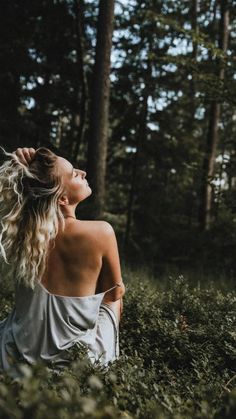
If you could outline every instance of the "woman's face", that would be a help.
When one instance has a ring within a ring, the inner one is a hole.
[[[77,204],[91,195],[92,191],[86,179],[86,172],[79,169],[75,169],[69,161],[63,158],[58,156],[57,158],[59,175],[62,177],[62,185],[64,189],[64,192],[62,196],[65,201],[66,201],[67,205],[75,205]]]

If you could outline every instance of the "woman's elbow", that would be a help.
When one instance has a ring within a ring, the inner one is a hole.
[[[108,293],[106,299],[108,301],[114,302],[120,299],[124,296],[125,292],[125,287],[123,283],[122,284],[118,286],[113,290]]]
[[[125,292],[125,286],[122,282],[122,284],[118,286],[115,290],[115,300],[113,301],[116,301],[120,299],[124,296]]]

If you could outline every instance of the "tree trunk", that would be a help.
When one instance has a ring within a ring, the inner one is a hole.
[[[8,74],[3,76],[2,79],[3,79],[0,88],[1,92],[0,105],[0,145],[4,147],[8,151],[12,151],[18,147],[20,147],[20,118],[18,112],[18,108],[20,104],[20,77],[14,69],[10,69]]]
[[[192,72],[192,78],[190,82],[191,105],[191,129],[193,129],[194,125],[194,120],[196,108],[195,97],[196,93],[196,89],[194,75],[194,70]],[[198,14],[198,0],[193,0],[192,7],[192,29],[195,33],[196,36],[198,33],[198,24],[197,20]],[[193,49],[192,54],[193,68],[196,68],[195,67],[197,60],[198,48],[198,44],[197,40],[193,40],[192,45]]]
[[[124,252],[127,250],[130,234],[131,225],[132,221],[133,205],[135,196],[136,186],[136,182],[138,169],[139,157],[141,149],[142,141],[146,136],[147,119],[148,107],[148,95],[146,90],[143,99],[143,105],[140,116],[140,121],[139,128],[137,133],[138,137],[137,141],[136,150],[133,161],[132,172],[130,191],[128,200],[127,213],[127,219],[123,246]]]
[[[130,191],[128,199],[126,228],[124,236],[123,247],[124,252],[127,250],[130,236],[131,224],[132,226],[133,207],[136,189],[137,187],[136,182],[140,161],[139,161],[143,143],[147,135],[148,108],[148,100],[150,89],[150,83],[152,75],[152,69],[150,60],[147,60],[147,68],[145,72],[145,76],[144,80],[145,86],[142,97],[143,97],[141,112],[140,113],[139,124],[137,132],[137,138],[136,151],[134,155],[132,170]],[[151,42],[149,46],[149,51],[152,51],[153,46]]]
[[[110,58],[112,43],[113,24],[114,14],[114,0],[105,1],[100,0],[99,7],[99,12],[97,28],[97,39],[95,60],[91,98],[91,106],[90,135],[88,145],[87,166],[88,180],[92,190],[92,194],[90,202],[90,207],[88,208],[89,216],[93,218],[101,218],[104,209],[105,193],[106,160],[107,156],[108,126],[108,119],[110,80],[109,78],[110,72]]]
[[[48,56],[44,76],[44,84],[42,88],[38,97],[38,102],[39,106],[37,118],[37,122],[38,136],[37,140],[36,147],[40,147],[42,146],[51,148],[50,134],[51,128],[51,117],[48,111],[48,102],[49,98],[48,93],[50,90],[50,86],[51,68],[48,62]]]
[[[229,163],[228,174],[227,172],[228,176],[228,192],[231,192],[232,190],[232,185],[233,175],[234,171],[232,167],[233,166],[232,163],[234,155],[233,154],[232,149],[229,153]]]
[[[205,230],[209,229],[212,219],[212,205],[213,197],[211,181],[214,176],[215,161],[218,142],[218,128],[220,117],[220,104],[219,100],[214,100],[211,105],[209,116],[209,123],[205,156],[203,163],[203,171],[201,193],[200,197],[201,203],[199,213],[199,222],[201,230]],[[229,9],[227,0],[221,0],[221,14],[219,36],[219,48],[221,48],[223,52],[226,52],[228,44],[229,24]],[[223,82],[225,73],[224,63],[220,62],[219,65],[219,73],[218,73],[220,82]]]
[[[87,85],[84,68],[84,24],[83,20],[84,12],[84,5],[82,0],[74,0],[74,7],[76,20],[75,21],[76,29],[75,27],[77,46],[76,51],[77,55],[78,71],[78,75],[77,82],[75,86],[75,96],[74,111],[72,127],[73,131],[72,140],[72,162],[76,164],[80,148],[81,143],[83,142],[85,121],[87,112]]]

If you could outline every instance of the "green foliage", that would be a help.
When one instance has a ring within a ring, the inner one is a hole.
[[[23,364],[18,365],[21,377],[13,380],[5,373],[0,376],[0,417],[9,418],[72,418],[139,418],[178,419],[191,418],[224,419],[233,417],[236,409],[235,395],[236,353],[236,292],[221,292],[215,287],[211,286],[206,289],[199,287],[190,287],[187,280],[181,276],[171,282],[168,290],[160,291],[146,279],[137,282],[137,277],[128,283],[124,304],[124,312],[120,329],[120,337],[121,357],[107,367],[103,367],[98,364],[91,364],[87,357],[85,348],[74,348],[70,353],[70,364],[60,371],[53,365],[46,366],[40,363],[31,366]],[[1,299],[1,307],[6,311],[6,299]]]
[[[114,222],[122,239],[128,230],[125,226],[129,209],[131,222],[125,255],[128,261],[135,260],[156,265],[174,263],[182,270],[187,265],[192,266],[195,260],[206,256],[212,267],[222,265],[219,255],[225,241],[229,243],[227,255],[227,270],[235,269],[232,236],[218,228],[217,218],[224,213],[225,221],[229,221],[225,208],[234,215],[235,211],[235,182],[236,170],[235,147],[235,99],[236,95],[235,70],[235,40],[234,27],[236,12],[233,0],[227,2],[230,9],[229,36],[230,40],[227,53],[223,53],[218,42],[220,35],[220,1],[204,0],[194,16],[194,2],[162,0],[116,2],[111,70],[111,85],[109,115],[110,122],[106,176],[106,197],[104,217]],[[11,151],[18,147],[46,145],[85,169],[89,139],[92,78],[96,40],[96,27],[99,0],[26,2],[23,8],[20,0],[0,3],[2,34],[0,92],[0,143]],[[195,242],[201,193],[200,181],[206,147],[211,105],[216,99],[221,105],[218,145],[216,151],[216,162],[213,183],[213,228],[210,241],[198,235]],[[78,215],[83,219],[87,219],[89,201],[81,203]],[[219,67],[225,67],[225,80],[219,80]],[[139,150],[135,175],[134,170],[137,149]],[[233,215],[228,226],[234,230]],[[129,199],[132,191],[134,200]]]

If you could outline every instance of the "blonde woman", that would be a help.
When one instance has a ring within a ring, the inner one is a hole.
[[[22,360],[31,364],[38,360],[51,361],[60,367],[66,366],[68,352],[71,347],[83,343],[87,345],[89,357],[93,361],[97,360],[105,365],[119,356],[119,323],[122,310],[122,299],[125,289],[122,279],[117,242],[113,228],[108,222],[76,220],[75,211],[78,204],[91,195],[92,191],[86,179],[86,172],[72,166],[70,162],[45,148],[34,149],[30,148],[18,149],[12,153],[5,153],[7,158],[0,168],[0,252],[7,265],[9,277],[15,281],[15,306],[7,318],[0,323],[0,368],[15,376],[17,375],[17,363]]]

